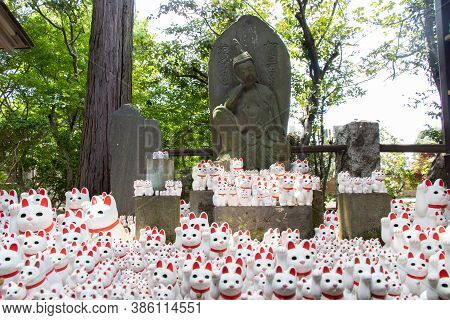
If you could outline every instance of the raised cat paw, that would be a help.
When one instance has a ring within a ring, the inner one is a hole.
[[[280,255],[286,255],[287,253],[287,249],[285,248],[286,247],[280,246],[276,248],[276,253]]]
[[[312,277],[316,279],[319,279],[322,275],[322,271],[319,269],[314,269],[312,273]]]

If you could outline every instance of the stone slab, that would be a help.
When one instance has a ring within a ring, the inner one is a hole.
[[[146,179],[152,182],[153,189],[158,191],[165,190],[165,181],[170,180],[174,180],[175,176],[174,161],[171,159],[157,159],[147,158],[147,164],[146,169],[147,167]]]
[[[315,227],[319,227],[323,222],[323,214],[325,210],[323,195],[322,191],[318,190],[314,190],[313,193],[312,212],[313,210],[313,226]]]
[[[139,236],[139,230],[148,226],[155,226],[166,231],[167,238],[167,242],[175,240],[175,229],[179,224],[180,197],[176,196],[147,196],[143,197],[135,197],[134,199],[136,216],[136,231]]]
[[[212,199],[214,192],[210,190],[203,191],[189,191],[189,199],[191,211],[197,214],[202,212],[206,212],[211,223],[213,220],[214,205]]]
[[[270,228],[278,228],[282,230],[289,228],[299,228],[302,238],[308,238],[313,235],[312,206],[279,207],[214,207],[214,221],[219,223],[228,222],[232,230],[250,230],[252,236],[261,240],[265,231]]]
[[[243,15],[217,38],[212,47],[208,65],[208,84],[212,145],[214,157],[226,158],[231,157],[243,157],[246,161],[245,166],[249,169],[262,169],[277,161],[286,161],[289,157],[289,145],[286,139],[286,134],[289,116],[291,90],[291,70],[289,53],[282,40],[269,25],[257,17],[249,15]],[[249,64],[245,70],[250,71],[253,76],[249,88],[242,89],[243,79],[239,79],[241,62]],[[251,101],[248,105],[245,101]],[[279,137],[278,141],[273,137]]]
[[[374,237],[380,237],[381,231],[381,218],[387,216],[390,211],[390,204],[391,198],[385,193],[372,193],[370,194],[339,194],[338,197],[339,234],[341,239],[347,238],[362,237],[366,239]]]
[[[127,215],[134,214],[134,204],[133,197],[134,193],[133,182],[139,179],[146,179],[146,158],[161,147],[161,135],[159,123],[154,120],[148,120],[141,117],[138,110],[131,105],[128,104],[123,106],[113,113],[112,118],[112,124],[110,134],[111,166],[111,173],[110,177],[111,185],[111,191],[116,200],[119,213]]]

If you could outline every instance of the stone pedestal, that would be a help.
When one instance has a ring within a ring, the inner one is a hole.
[[[323,195],[322,191],[318,190],[314,190],[313,193],[312,211],[313,213],[313,226],[315,227],[319,227],[323,222],[323,214],[325,210],[324,202],[323,199]]]
[[[174,180],[175,176],[174,161],[170,159],[155,159],[147,158],[147,170],[146,179],[152,182],[153,189],[158,191],[165,190],[165,180]]]
[[[270,228],[278,228],[282,230],[289,228],[299,228],[302,238],[310,238],[313,234],[312,206],[295,206],[293,207],[214,207],[214,221],[219,223],[228,222],[233,231],[239,230],[250,230],[252,236],[261,240],[265,231]]]
[[[340,239],[348,238],[361,237],[367,239],[375,237],[380,237],[381,233],[381,218],[387,216],[390,211],[390,197],[384,193],[372,193],[370,194],[338,194],[338,201],[339,229]]]
[[[213,215],[214,206],[213,201],[213,196],[214,192],[211,190],[207,190],[205,191],[190,191],[189,194],[189,199],[191,211],[195,213],[196,214],[198,214],[202,212],[206,212],[211,219]]]
[[[180,197],[176,196],[147,196],[143,197],[135,197],[136,227],[137,236],[139,236],[139,230],[148,226],[152,227],[155,226],[166,231],[167,238],[167,242],[173,242],[175,239],[175,229],[179,224]]]

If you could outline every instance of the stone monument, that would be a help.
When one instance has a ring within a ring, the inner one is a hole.
[[[146,159],[152,156],[152,152],[160,150],[161,144],[161,135],[159,123],[157,121],[144,119],[136,108],[129,104],[126,104],[113,113],[112,119],[110,147],[111,153],[111,191],[116,200],[119,213],[127,215],[134,214],[135,203],[133,199],[134,191],[133,185],[134,181],[139,179],[146,180]]]
[[[250,169],[258,169],[267,168],[276,161],[289,161],[289,144],[286,138],[287,125],[289,116],[291,79],[289,54],[281,39],[271,28],[257,17],[245,15],[227,29],[215,42],[211,52],[208,71],[209,81],[209,94],[212,134],[212,143],[214,152],[218,160],[225,161],[234,157],[241,157],[245,159],[245,168]]]
[[[336,140],[336,144],[347,145],[347,151],[336,156],[336,173],[343,171],[349,171],[351,176],[362,177],[370,177],[373,170],[380,169],[380,138],[379,125],[377,122],[359,121],[354,121],[345,125],[334,127]]]

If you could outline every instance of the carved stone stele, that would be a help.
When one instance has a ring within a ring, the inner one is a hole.
[[[260,169],[267,168],[276,161],[287,161],[289,157],[289,146],[286,136],[290,105],[290,97],[291,75],[289,54],[281,39],[269,26],[257,17],[246,15],[230,26],[216,41],[213,46],[210,57],[208,74],[209,78],[209,95],[213,149],[216,156],[223,161],[235,157],[243,157],[247,169]]]

